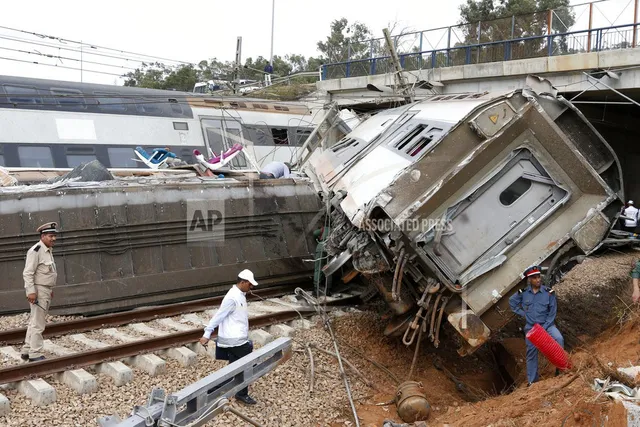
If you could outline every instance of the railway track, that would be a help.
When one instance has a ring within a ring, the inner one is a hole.
[[[180,315],[186,312],[202,311],[220,304],[225,295],[198,300],[139,309],[123,312],[90,317],[69,321],[48,324],[43,334],[44,338],[54,337],[66,334],[89,331],[100,328],[119,326],[135,322],[149,321],[165,317]],[[247,298],[248,302],[268,298],[273,298],[293,293],[296,287],[306,287],[300,284],[292,284],[252,291]],[[23,343],[27,328],[17,328],[0,332],[0,345],[4,346]]]
[[[4,356],[5,365],[0,370],[0,383],[3,387],[16,388],[36,405],[42,406],[56,401],[56,391],[44,378],[53,374],[57,381],[65,383],[79,394],[90,393],[98,389],[98,380],[86,368],[111,377],[117,385],[125,385],[133,379],[133,371],[129,366],[142,370],[152,377],[166,373],[166,359],[175,359],[183,366],[190,366],[197,363],[199,353],[214,357],[214,346],[204,347],[197,342],[202,335],[203,328],[215,311],[212,307],[221,303],[222,297],[158,307],[153,307],[127,312],[51,324],[47,326],[47,337],[57,339],[45,341],[45,353],[56,355],[43,361],[27,363],[21,360],[19,351],[7,344],[21,343],[24,337],[25,329],[17,329],[0,332],[0,340],[4,346],[0,348],[0,356]],[[263,345],[278,336],[290,336],[296,329],[310,327],[308,321],[302,319],[316,314],[315,309],[292,295],[294,287],[284,286],[255,292],[249,297],[250,337],[257,344]],[[326,306],[354,305],[360,300],[358,295],[338,294],[327,297]],[[0,393],[0,415],[8,413],[10,404],[4,396]],[[81,332],[88,332],[93,338],[87,336]],[[96,335],[104,339],[95,339]]]

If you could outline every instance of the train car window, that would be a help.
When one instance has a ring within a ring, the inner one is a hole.
[[[61,107],[71,108],[78,109],[86,109],[86,103],[81,91],[77,90],[69,89],[65,89],[51,88],[50,90],[56,101]]]
[[[287,129],[285,128],[271,128],[272,138],[273,136],[274,145],[289,145],[288,134]]]
[[[55,107],[57,106],[56,97],[48,90],[47,90],[40,88],[38,92],[42,99],[45,106],[50,106]]]
[[[123,112],[127,110],[127,106],[126,105],[127,101],[119,97],[116,93],[97,92],[93,92],[96,97],[95,99],[99,109],[104,111],[117,112]]]
[[[96,156],[94,155],[67,155],[67,162],[69,167],[74,168],[82,164],[92,162],[90,161],[96,160]]]
[[[500,194],[499,199],[501,203],[505,206],[510,206],[526,193],[532,185],[530,180],[525,178],[519,177]]]
[[[135,99],[136,107],[137,111],[141,113],[152,114],[157,115],[161,114],[163,110],[162,108],[162,104],[158,103],[155,99],[149,99],[145,98],[145,99],[138,98]]]
[[[261,146],[268,146],[273,145],[273,140],[270,131],[268,127],[260,126],[250,126],[242,125],[243,134],[246,140],[251,141],[254,145]]]
[[[229,147],[236,143],[242,143],[241,132],[240,134],[240,129],[227,129],[227,133],[232,137],[228,139],[228,143]],[[232,160],[232,165],[236,167],[246,167],[247,163],[243,153],[241,153]]]
[[[43,100],[38,91],[35,87],[19,86],[7,85],[3,85],[6,93],[7,93],[9,102],[18,105],[16,106],[25,105],[43,105]]]
[[[184,113],[182,107],[179,103],[175,102],[170,102],[171,111],[179,115],[183,115]]]
[[[66,151],[67,162],[69,167],[74,168],[84,163],[87,163],[96,160],[95,150],[94,147],[67,147],[65,151]]]
[[[188,131],[189,130],[187,122],[173,122],[174,131],[175,130],[184,130]]]
[[[46,146],[18,146],[18,154],[20,166],[25,167],[33,167],[50,168],[54,167],[51,148]]]
[[[311,130],[303,129],[296,129],[295,134],[295,144],[298,145],[303,145],[304,143],[311,134],[312,132]]]
[[[194,163],[195,159],[193,155],[193,150],[188,148],[182,148],[180,151],[180,159],[188,163]]]
[[[223,138],[222,133],[222,129],[217,127],[206,127],[207,138],[209,143],[209,146],[214,153],[218,155],[224,151]]]
[[[111,167],[126,168],[134,168],[138,167],[138,163],[134,159],[135,155],[133,149],[134,148],[108,147],[107,149],[109,160]]]

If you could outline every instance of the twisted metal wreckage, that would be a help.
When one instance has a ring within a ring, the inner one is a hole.
[[[322,271],[327,276],[353,268],[386,300],[394,315],[384,334],[401,337],[407,346],[426,333],[436,347],[440,344],[441,323],[444,317],[461,337],[460,355],[471,354],[512,318],[507,300],[523,283],[522,271],[534,264],[542,265],[548,285],[556,281],[562,268],[599,248],[615,224],[623,199],[622,169],[614,151],[577,108],[561,96],[546,80],[528,77],[526,88],[503,94],[487,93],[430,96],[422,101],[376,113],[332,146],[328,142],[311,154],[304,168],[327,205],[331,220],[322,237],[328,260]]]

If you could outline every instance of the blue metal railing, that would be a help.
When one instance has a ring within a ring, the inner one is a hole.
[[[635,47],[635,36],[638,24],[627,24],[615,26],[569,32],[519,38],[458,46],[447,48],[399,54],[400,63],[405,70],[414,70],[514,60],[550,56],[555,56]],[[380,56],[372,58],[358,59],[322,65],[322,80],[380,74],[392,72],[393,68],[390,56]]]

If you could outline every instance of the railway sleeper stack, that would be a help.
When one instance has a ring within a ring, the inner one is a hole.
[[[131,367],[138,369],[153,377],[166,373],[166,359],[176,360],[181,366],[188,367],[195,365],[199,355],[215,358],[215,345],[212,343],[206,347],[194,342],[184,346],[162,350],[153,353],[124,358],[119,361],[105,362],[90,366],[96,373],[110,377],[116,386],[121,386],[133,381],[134,373]],[[179,322],[169,317],[154,320],[166,330],[155,328],[147,323],[133,323],[117,328],[107,328],[96,330],[107,339],[127,343],[167,335],[173,332],[182,332],[205,326],[218,309],[212,309],[197,313],[187,313],[181,316]],[[286,323],[270,325],[266,329],[260,328],[251,329],[248,336],[256,345],[263,346],[279,337],[293,337],[298,329],[310,329],[314,323],[302,317]],[[34,405],[44,406],[56,401],[56,389],[42,378],[36,378],[9,384],[0,385],[0,389],[16,389],[32,401]],[[253,301],[248,303],[249,318],[285,311],[295,310],[307,312],[313,309],[303,300],[297,300],[292,294],[279,298],[272,298],[261,301]],[[76,369],[51,375],[59,382],[63,383],[79,394],[93,393],[100,387],[97,377],[84,369]],[[89,337],[82,332],[65,336],[71,341],[89,349],[103,349],[111,345]],[[44,351],[58,356],[67,356],[80,350],[71,349],[47,339],[44,343]],[[29,363],[22,360],[20,353],[12,346],[0,347],[0,356],[21,363]],[[0,392],[0,417],[10,413],[10,400]],[[327,302],[350,296],[343,293],[327,297]],[[341,315],[343,312],[333,310],[332,315]],[[126,333],[125,327],[136,334]]]

